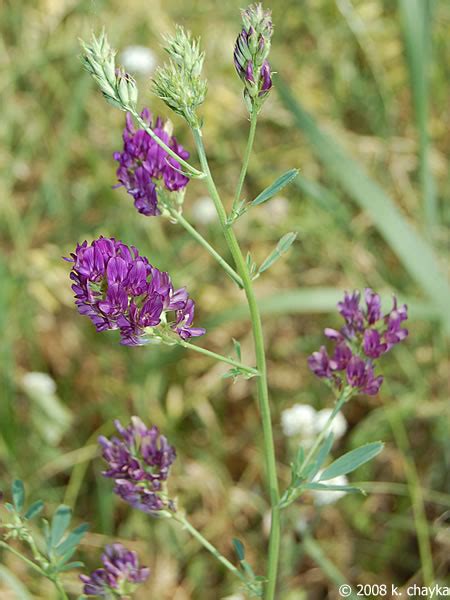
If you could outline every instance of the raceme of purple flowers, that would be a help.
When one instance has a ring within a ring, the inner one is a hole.
[[[72,288],[75,294],[75,302],[80,313],[89,317],[99,331],[119,329],[121,336],[121,343],[130,346],[146,344],[155,332],[151,329],[160,325],[159,331],[176,332],[183,340],[205,334],[205,329],[192,327],[195,305],[185,288],[174,290],[170,276],[151,265],[146,258],[139,255],[138,250],[112,238],[100,237],[88,245],[86,241],[79,245],[67,260],[74,263],[70,276],[73,282]],[[173,320],[168,319],[173,313]]]
[[[270,48],[270,42],[273,31],[273,27],[270,10],[264,10],[261,3],[257,3],[250,6],[242,12],[243,28],[236,40],[234,51],[234,62],[237,73],[246,86],[251,96],[257,96],[262,99],[268,94],[272,87],[271,69],[267,58]]]
[[[248,49],[250,36],[255,34],[254,32],[243,29],[237,38],[234,51],[234,62],[237,73],[244,83],[254,84],[257,76],[253,60],[248,57]],[[263,97],[267,95],[272,87],[271,71],[269,61],[265,59],[259,71],[259,82],[258,93],[259,97]]]
[[[83,592],[86,595],[91,597],[110,598],[112,595],[118,597],[132,593],[140,583],[144,582],[148,577],[150,572],[148,568],[139,566],[138,558],[136,553],[128,550],[120,543],[105,546],[105,551],[102,556],[102,560],[104,567],[95,570],[89,576],[85,575],[80,575],[80,579],[84,583]]]
[[[319,378],[325,378],[340,388],[343,383],[344,377],[349,386],[369,395],[376,395],[382,385],[383,377],[374,375],[374,369],[375,361],[382,355],[390,351],[392,347],[406,338],[409,331],[401,326],[407,318],[407,309],[406,305],[398,307],[396,298],[393,299],[393,307],[388,314],[382,316],[380,296],[367,287],[364,294],[365,308],[360,303],[360,291],[354,291],[351,295],[346,292],[343,301],[338,303],[338,309],[345,321],[345,325],[338,331],[329,328],[325,329],[325,334],[334,344],[334,349],[331,357],[324,346],[308,358],[309,367]]]
[[[176,451],[168,442],[165,436],[161,435],[156,425],[148,429],[138,417],[132,417],[130,424],[125,428],[116,420],[115,425],[120,437],[113,437],[109,439],[102,436],[98,440],[102,448],[102,455],[107,463],[107,469],[103,472],[104,476],[115,480],[115,493],[133,507],[151,515],[157,516],[160,511],[176,511],[174,502],[168,498],[165,483],[169,475],[170,468],[176,457]]]
[[[123,134],[124,147],[123,151],[114,153],[114,159],[120,163],[116,173],[120,183],[134,199],[134,204],[139,213],[149,216],[156,216],[161,214],[158,204],[157,187],[161,186],[170,192],[179,191],[186,187],[189,180],[180,171],[181,165],[155,142],[149,134],[143,129],[135,130],[131,115],[127,112],[126,119],[126,124]],[[175,137],[170,135],[166,124],[159,117],[152,124],[152,115],[146,107],[141,113],[141,117],[161,140],[181,158],[185,160],[189,157],[189,153],[178,143]]]

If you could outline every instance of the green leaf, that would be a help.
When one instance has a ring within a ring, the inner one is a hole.
[[[258,269],[258,273],[262,273],[272,266],[279,258],[287,252],[297,237],[297,232],[291,232],[286,234],[281,238],[273,252],[269,255]]]
[[[318,482],[313,482],[304,485],[303,489],[307,490],[326,491],[343,491],[349,493],[361,493],[365,496],[365,492],[362,489],[355,486],[345,485],[330,485],[322,484]]]
[[[238,555],[239,561],[243,561],[245,558],[245,549],[243,544],[239,539],[235,538],[234,537],[232,541],[237,557]]]
[[[12,497],[15,509],[19,514],[23,510],[25,499],[25,491],[23,482],[20,480],[15,480],[12,485]]]
[[[64,505],[60,505],[56,511],[54,515],[51,523],[50,540],[50,544],[53,549],[58,545],[65,533],[71,521],[72,511],[70,507]]]
[[[299,172],[298,169],[291,169],[282,175],[273,183],[268,187],[263,190],[251,203],[253,206],[262,204],[270,199],[278,193],[282,189],[295,179]]]
[[[277,89],[283,103],[291,113],[297,126],[304,134],[310,146],[314,149],[325,166],[346,192],[370,217],[382,236],[400,259],[406,269],[438,310],[445,324],[450,328],[450,318],[448,308],[450,301],[450,287],[439,267],[439,261],[431,247],[409,222],[392,200],[378,184],[372,180],[358,162],[351,157],[332,137],[321,130],[311,115],[301,106],[285,83],[278,77]]]
[[[355,470],[360,466],[364,464],[379,454],[385,445],[381,442],[375,442],[360,447],[345,454],[336,460],[323,471],[320,476],[320,481],[329,480],[339,476],[347,474]]]
[[[60,568],[58,570],[59,572],[63,572],[71,570],[76,568],[80,568],[84,567],[84,563],[80,561],[74,561],[64,565]]]
[[[40,514],[44,507],[44,505],[43,501],[39,500],[35,502],[27,509],[27,510],[24,516],[25,520],[30,520],[34,518]]]
[[[89,529],[89,525],[87,523],[83,523],[72,531],[63,542],[58,545],[55,552],[57,556],[62,556],[71,549],[76,547]]]
[[[239,361],[243,360],[242,359],[241,352],[241,345],[239,341],[233,338],[233,343],[235,351],[236,354]]]

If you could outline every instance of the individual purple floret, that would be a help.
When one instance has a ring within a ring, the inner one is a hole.
[[[127,113],[126,118],[126,124],[123,134],[124,147],[122,152],[114,152],[114,159],[120,163],[116,173],[120,183],[134,199],[134,203],[138,212],[147,216],[156,216],[161,214],[158,204],[158,186],[170,192],[182,191],[190,180],[180,172],[181,168],[180,164],[158,145],[144,129],[135,129],[131,115]],[[189,159],[189,154],[168,131],[168,127],[159,116],[153,124],[150,111],[146,108],[141,112],[141,117],[161,140],[182,159]]]
[[[109,439],[102,436],[98,440],[102,448],[102,455],[108,465],[107,469],[103,472],[104,476],[115,480],[115,493],[134,508],[155,516],[162,511],[175,511],[174,502],[168,498],[165,483],[169,475],[170,468],[176,457],[176,452],[164,436],[160,434],[158,428],[154,426],[148,429],[138,417],[132,417],[130,425],[125,428],[116,420],[115,425],[120,437],[113,437]]]
[[[84,585],[83,589],[83,593],[89,597],[106,598],[116,597],[121,598],[134,592],[138,585],[142,583],[149,577],[150,571],[147,567],[140,567],[137,555],[134,551],[129,551],[120,543],[105,546],[105,551],[102,556],[102,560],[104,567],[95,570],[89,576],[80,574],[80,578]]]
[[[389,351],[393,346],[406,338],[409,331],[400,325],[407,319],[407,309],[406,304],[399,308],[395,296],[393,300],[393,309],[387,314],[382,316],[380,296],[367,287],[364,294],[365,306],[361,306],[361,295],[359,291],[355,291],[351,294],[345,293],[344,298],[337,306],[340,314],[344,318],[345,324],[339,331],[329,328],[325,328],[325,335],[334,345],[333,352],[330,357],[324,345],[308,358],[309,368],[319,377],[327,380],[340,390],[344,381],[352,388],[368,395],[374,395],[378,393],[383,381],[383,377],[374,375],[375,361],[381,356]]]
[[[132,346],[145,344],[153,337],[169,336],[176,332],[183,340],[205,334],[205,329],[192,327],[195,304],[184,288],[174,290],[170,277],[167,273],[160,271],[150,264],[146,258],[139,255],[138,250],[113,239],[101,237],[88,245],[86,241],[79,245],[68,261],[74,263],[70,276],[73,282],[72,288],[75,293],[75,302],[80,313],[89,317],[99,331],[119,329],[122,344]]]
[[[256,3],[242,11],[243,28],[236,40],[234,51],[234,62],[237,73],[245,85],[244,95],[249,102],[258,106],[268,94],[272,87],[272,81],[270,65],[267,59],[269,53],[273,28],[270,10],[264,10],[261,3]]]

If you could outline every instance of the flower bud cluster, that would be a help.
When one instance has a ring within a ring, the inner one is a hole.
[[[133,77],[122,69],[116,68],[115,59],[115,52],[110,46],[104,30],[97,39],[94,34],[90,43],[81,42],[83,53],[81,58],[85,68],[93,77],[99,86],[106,100],[112,105],[123,110],[135,109],[138,97],[138,91],[136,83]]]
[[[250,6],[242,12],[243,29],[237,38],[234,51],[234,62],[237,73],[245,85],[244,98],[250,113],[259,112],[272,87],[271,71],[268,57],[270,50],[273,28],[270,10],[264,10],[261,3]]]
[[[334,386],[340,389],[344,382],[353,389],[369,395],[376,395],[382,385],[383,377],[374,375],[374,369],[376,361],[381,355],[390,351],[393,346],[407,338],[408,330],[401,327],[403,321],[407,320],[407,306],[398,307],[396,298],[393,299],[393,307],[389,313],[383,316],[381,310],[381,303],[380,296],[367,287],[365,291],[365,308],[360,306],[360,294],[357,290],[350,295],[346,293],[342,302],[337,303],[339,311],[346,324],[338,331],[327,327],[324,333],[335,345],[333,353],[331,357],[324,346],[308,358],[309,367],[318,377],[326,379]]]
[[[156,95],[160,98],[174,111],[184,117],[191,127],[199,127],[199,121],[197,114],[197,109],[205,100],[207,88],[207,82],[201,75],[205,55],[200,49],[199,40],[195,40],[183,27],[177,26],[174,36],[166,36],[165,40],[166,44],[165,49],[170,57],[169,63],[158,69],[153,80],[153,89]]]
[[[167,516],[176,511],[175,502],[168,497],[166,486],[170,468],[176,457],[175,449],[169,444],[165,436],[161,435],[156,425],[148,429],[139,417],[133,416],[128,426],[124,428],[119,421],[115,422],[116,428],[121,436],[109,439],[101,435],[99,442],[102,448],[102,454],[108,465],[107,471],[102,472],[104,476],[115,480],[115,493],[133,507],[153,516]]]

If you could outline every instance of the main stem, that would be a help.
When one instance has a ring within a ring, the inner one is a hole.
[[[280,523],[279,492],[276,468],[276,462],[268,392],[266,362],[261,318],[252,283],[244,258],[233,230],[227,226],[227,215],[212,177],[204,149],[201,130],[195,127],[193,133],[197,148],[202,169],[206,176],[206,181],[210,195],[215,205],[223,232],[239,274],[242,280],[250,312],[252,326],[257,367],[259,375],[257,381],[258,399],[262,422],[264,442],[264,453],[269,489],[271,508],[271,525],[267,577],[267,583],[265,589],[265,600],[273,600],[275,596],[280,544]]]

